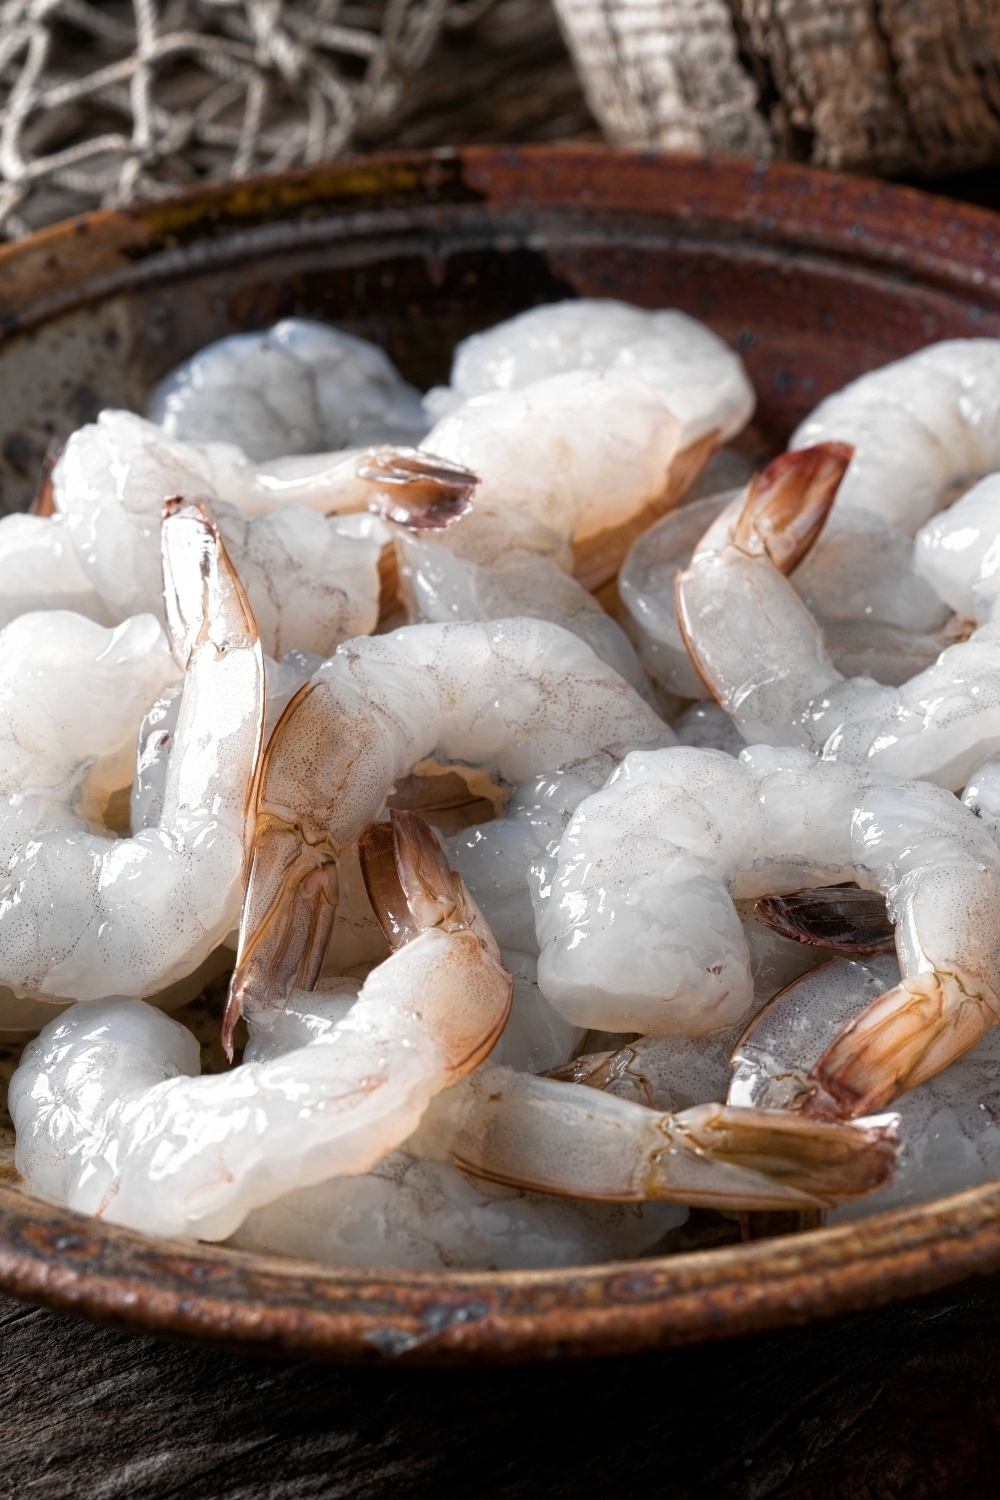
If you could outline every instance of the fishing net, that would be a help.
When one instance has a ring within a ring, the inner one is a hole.
[[[393,114],[404,80],[424,67],[442,30],[469,27],[494,4],[496,0],[160,0],[101,0],[3,0],[0,13],[0,233],[10,238],[87,207],[119,205],[140,197],[161,197],[205,178],[233,178],[328,160],[349,148],[360,129],[373,129]]]

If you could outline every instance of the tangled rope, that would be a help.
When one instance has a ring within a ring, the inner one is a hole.
[[[47,222],[92,206],[117,206],[138,197],[161,197],[204,178],[240,178],[256,171],[278,171],[335,157],[347,149],[359,127],[385,120],[397,105],[403,80],[424,65],[443,26],[471,25],[494,0],[163,0],[125,0],[97,5],[88,0],[4,0],[0,5],[0,234],[16,238]]]

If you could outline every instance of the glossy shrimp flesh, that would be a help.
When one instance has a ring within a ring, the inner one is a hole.
[[[939,1073],[901,1096],[898,1102],[900,1152],[892,1180],[864,1200],[838,1206],[828,1217],[833,1223],[928,1200],[994,1178],[1000,1170],[1000,1137],[994,1101],[997,1064],[1000,1060],[1000,1032],[993,1027],[974,1047]],[[756,1017],[734,1049],[729,1103],[743,1107],[800,1109],[814,1092],[811,1070],[820,1055],[842,1028],[900,982],[899,968],[893,956],[851,960],[837,959],[809,973],[782,992]]]
[[[571,634],[547,622],[521,619],[484,624],[420,625],[344,644],[291,703],[268,746],[256,792],[256,820],[251,867],[227,1022],[227,1036],[241,1009],[280,1007],[296,980],[309,989],[321,969],[338,901],[337,860],[380,813],[396,781],[429,756],[491,768],[505,783],[517,785],[542,769],[561,768],[598,783],[632,746],[673,743],[673,733],[628,685]]]
[[[435,1100],[408,1149],[435,1160],[449,1161],[485,1178],[559,1195],[617,1202],[670,1201],[692,1206],[733,1209],[820,1207],[874,1190],[891,1176],[895,1159],[895,1115],[849,1124],[830,1124],[779,1111],[731,1108],[717,1103],[698,1106],[673,1116],[576,1084],[487,1065]]]
[[[427,826],[411,814],[393,814],[392,823],[371,828],[365,848],[366,875],[394,952],[370,975],[344,1016],[300,1047],[219,1075],[198,1077],[198,1051],[191,1033],[140,1002],[72,1009],[49,1026],[26,1051],[11,1085],[10,1106],[17,1130],[17,1165],[30,1191],[46,1199],[154,1234],[220,1239],[233,1233],[249,1212],[296,1188],[366,1171],[409,1136],[435,1093],[455,1082],[489,1052],[504,1027],[511,1001],[511,982],[489,930],[449,868]]]
[[[535,308],[462,341],[455,350],[450,388],[433,390],[425,400],[430,410],[449,411],[455,404],[498,391],[515,391],[552,376],[578,370],[635,374],[660,394],[683,428],[682,447],[712,434],[722,443],[741,430],[753,413],[755,396],[740,359],[706,325],[675,309],[648,311],[616,300],[584,298]]]
[[[561,538],[547,527],[493,505],[476,502],[471,513],[446,531],[394,527],[400,589],[411,623],[501,619],[522,616],[549,620],[575,633],[640,693],[649,694],[649,684],[630,642],[621,627],[572,575],[572,554]]]
[[[757,526],[753,510],[762,496],[764,513],[770,508],[766,487],[769,474],[798,455],[789,453],[767,470],[760,485],[752,486],[741,511],[724,512],[703,538],[690,564],[677,578],[678,615],[691,656],[707,685],[747,740],[800,746],[829,759],[961,789],[974,767],[1000,747],[1000,623],[984,624],[967,639],[945,649],[934,664],[896,688],[864,678],[843,679],[829,656],[820,629],[764,545],[748,545],[745,539]],[[814,515],[806,494],[798,525],[810,526]],[[817,450],[802,450],[801,461]]]
[[[288,318],[262,333],[235,334],[204,347],[157,385],[147,403],[147,415],[170,436],[197,443],[220,439],[237,443],[254,461],[378,443],[412,443],[418,441],[429,425],[417,391],[406,383],[379,346],[313,320]]]
[[[558,851],[538,882],[539,984],[562,1015],[579,1025],[650,1034],[709,1033],[735,1024],[748,1010],[754,996],[746,940],[732,899],[853,881],[884,896],[893,915],[903,982],[825,1056],[818,1082],[843,1113],[868,1114],[961,1055],[1000,1017],[1000,850],[969,809],[940,788],[817,760],[805,752],[757,746],[738,759],[685,747],[630,755],[599,792],[576,808]]]
[[[792,449],[836,439],[856,449],[827,529],[795,580],[809,609],[823,620],[824,627],[845,630],[848,637],[874,633],[902,665],[913,660],[910,671],[883,680],[899,683],[928,663],[918,660],[925,647],[921,639],[950,630],[947,594],[937,595],[934,578],[913,561],[911,540],[924,524],[976,481],[1000,467],[1000,340],[958,339],[934,345],[867,374],[825,399],[792,436]]]
[[[168,439],[160,428],[128,412],[108,411],[72,436],[52,475],[56,516],[39,524],[69,541],[94,595],[113,618],[146,610],[161,614],[158,544],[160,511],[166,499],[178,495],[204,499],[246,588],[268,654],[278,657],[293,647],[328,654],[341,640],[373,629],[380,612],[379,560],[389,537],[380,519],[365,508],[388,509],[405,494],[409,513],[448,518],[464,508],[475,477],[407,450],[383,449],[282,460],[269,466],[255,466],[232,444],[217,442],[199,445]]]
[[[132,778],[136,735],[143,716],[166,691],[177,691],[182,677],[161,624],[150,615],[139,615],[109,629],[71,612],[54,610],[20,616],[0,632],[0,796],[10,807],[12,799],[39,798],[87,823],[100,824],[116,813],[111,803],[127,795]]]
[[[0,983],[43,999],[95,1000],[158,994],[197,968],[238,922],[250,789],[259,751],[263,705],[263,663],[252,615],[215,529],[197,506],[178,503],[163,522],[164,580],[173,653],[186,670],[159,821],[128,838],[118,838],[86,822],[72,807],[78,784],[86,799],[89,755],[59,788],[22,785],[0,808],[4,861],[0,905]],[[118,714],[130,707],[123,692],[120,703],[93,701],[97,733],[105,735],[106,760],[97,749],[89,774],[98,780],[91,799],[119,777],[111,771],[120,754]],[[72,630],[83,647],[92,632],[107,638],[107,652],[127,644],[130,632],[156,644],[160,628],[148,616],[110,633],[74,620]],[[66,618],[57,614],[41,618],[39,637]],[[139,676],[148,672],[149,654],[142,655]],[[55,673],[42,695],[59,689]],[[133,735],[141,709],[130,718]]]

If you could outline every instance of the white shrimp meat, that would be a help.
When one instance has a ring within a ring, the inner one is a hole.
[[[289,317],[262,333],[232,335],[203,348],[159,383],[147,401],[146,414],[170,436],[198,443],[218,439],[237,443],[252,460],[261,461],[277,457],[380,443],[412,443],[418,441],[429,425],[421,406],[419,393],[404,381],[385,353],[376,345],[319,322]]]

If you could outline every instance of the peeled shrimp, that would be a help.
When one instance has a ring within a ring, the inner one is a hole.
[[[655,1034],[706,1033],[736,1024],[754,1000],[746,940],[732,899],[852,881],[883,894],[894,914],[902,983],[823,1058],[816,1082],[839,1111],[865,1115],[939,1070],[970,1047],[1000,1016],[1000,851],[976,817],[941,788],[817,760],[805,752],[756,746],[734,761],[722,754],[685,748],[630,754],[599,792],[579,805],[563,837],[557,860],[541,873],[537,909],[540,989],[560,1013],[577,1025]]]
[[[236,442],[254,461],[376,443],[417,442],[429,425],[417,391],[406,383],[380,347],[315,321],[289,317],[263,333],[235,334],[204,347],[160,382],[147,401],[147,415],[170,436],[199,443],[219,438]]]
[[[815,1207],[871,1191],[891,1176],[895,1155],[895,1116],[833,1127],[780,1111],[734,1109],[718,1104],[702,1105],[674,1116],[580,1085],[486,1066],[435,1100],[408,1149],[431,1159],[450,1161],[483,1177],[560,1195],[623,1202],[665,1200],[689,1205],[731,1209]]]
[[[754,411],[755,396],[740,359],[708,327],[676,309],[647,311],[616,300],[584,298],[535,308],[461,341],[454,354],[450,388],[433,390],[424,401],[431,411],[448,411],[456,404],[497,391],[515,391],[552,376],[578,370],[635,374],[660,394],[683,427],[682,447],[713,433],[721,443],[742,429]]]
[[[442,418],[420,445],[429,454],[472,471],[480,479],[474,507],[544,527],[562,543],[573,545],[575,575],[590,589],[613,577],[632,537],[676,503],[709,450],[707,440],[695,463],[681,448],[683,429],[660,394],[633,372],[571,370],[517,390],[493,392],[479,396]]]
[[[7,822],[27,797],[57,804],[83,824],[102,823],[116,794],[126,794],[132,780],[136,731],[145,713],[167,689],[177,686],[182,678],[161,625],[150,615],[139,615],[114,628],[105,628],[77,614],[55,610],[19,616],[0,633],[0,797],[8,803]],[[4,839],[6,857],[10,859],[14,848]]]
[[[467,828],[449,840],[446,847],[451,865],[461,875],[501,945],[534,955],[538,952],[528,874],[534,861],[555,853],[573,810],[595,789],[590,779],[572,772],[542,774],[513,789],[502,817]]]
[[[1000,475],[991,474],[973,487],[947,510],[931,518],[918,532],[914,546],[913,568],[955,612],[966,619],[984,623],[993,618],[1000,585]]]
[[[648,693],[649,685],[632,646],[621,627],[571,574],[572,556],[564,541],[547,527],[492,505],[476,503],[473,512],[443,533],[395,527],[400,589],[410,621],[488,620],[524,616],[549,620],[575,633],[639,692]]]
[[[730,1057],[747,1026],[746,1015],[734,1026],[705,1035],[638,1036],[618,1040],[617,1045],[575,1054],[572,1060],[547,1070],[553,1077],[599,1089],[648,1107],[673,1113],[725,1098],[730,1082]],[[780,935],[760,920],[754,900],[734,901],[748,945],[753,998],[748,1015],[752,1016],[801,975],[829,961],[829,953]]]
[[[342,646],[292,702],[268,745],[257,789],[253,855],[227,1024],[230,1030],[242,1007],[279,1007],[298,978],[307,989],[322,965],[338,900],[337,861],[381,811],[395,783],[428,756],[492,768],[505,783],[517,785],[543,770],[562,768],[597,785],[630,748],[673,743],[673,733],[623,680],[572,634],[544,621],[517,619],[486,624],[416,625],[379,637],[358,639]]]
[[[0,629],[21,615],[41,610],[62,610],[82,615],[100,625],[112,625],[119,617],[110,611],[84,571],[65,526],[50,519],[32,515],[14,514],[0,519]]]
[[[490,1051],[507,1018],[512,989],[491,933],[442,857],[430,831],[414,815],[394,814],[392,821],[369,830],[367,875],[394,952],[365,982],[347,1014],[304,1046],[217,1076],[197,1077],[198,1051],[191,1033],[141,1003],[72,1008],[30,1044],[10,1085],[10,1107],[17,1133],[16,1162],[29,1190],[39,1196],[153,1234],[220,1239],[232,1234],[248,1213],[294,1188],[366,1171],[411,1134],[432,1096],[459,1078]]]
[[[779,458],[736,504],[718,518],[699,544],[690,566],[677,576],[678,615],[691,656],[708,686],[747,740],[801,746],[828,759],[961,788],[975,765],[1000,748],[1000,623],[983,624],[969,639],[947,648],[933,665],[897,688],[881,685],[868,678],[844,679],[831,661],[818,626],[772,557],[776,544],[765,534],[769,526],[784,524],[790,533],[814,535],[824,507],[792,484],[796,464],[831,464],[830,481],[843,460],[822,446]]]
[[[789,447],[796,449],[831,441],[851,444],[855,453],[837,500],[837,513],[875,514],[913,536],[926,521],[984,475],[1000,468],[1000,339],[955,339],[927,346],[918,352],[868,373],[824,400],[794,433]]]
[[[842,1205],[829,1215],[833,1223],[924,1201],[991,1179],[1000,1173],[1000,1138],[995,1103],[997,1065],[1000,1061],[1000,1032],[993,1029],[951,1066],[902,1096],[898,1101],[900,1153],[893,1179],[862,1202]],[[754,1021],[736,1046],[729,1100],[732,1105],[792,1109],[807,1101],[813,1090],[809,1069],[839,1030],[900,981],[896,958],[886,956],[859,960],[835,960],[805,976],[776,997]]]
[[[910,540],[930,517],[950,503],[978,479],[1000,467],[1000,340],[960,339],[937,344],[867,374],[823,401],[792,435],[791,449],[831,440],[849,443],[856,450],[827,529],[795,580],[809,609],[828,625],[836,621],[905,632],[901,656],[906,660],[905,634],[932,636],[947,624],[947,596],[936,597],[926,571],[913,567]]]
[[[857,561],[845,543],[827,547],[828,530],[836,516],[837,507],[811,551],[800,562],[792,556],[781,570],[791,569],[790,582],[820,624],[827,651],[838,669],[848,675],[868,675],[896,685],[928,666],[955,637],[948,609],[935,596],[930,611],[908,613],[872,605],[872,591],[863,577],[859,586]],[[675,580],[687,568],[702,537],[723,511],[736,500],[740,492],[733,489],[681,507],[637,539],[625,560],[618,578],[618,593],[626,613],[626,623],[646,672],[662,687],[683,698],[703,699],[709,691],[690,658],[677,617]],[[885,579],[895,568],[912,577],[910,541],[904,540],[901,558],[889,558],[869,541],[864,550],[865,565]],[[813,558],[822,542],[824,549],[821,572],[830,594],[818,587]]]
[[[417,1159],[403,1149],[387,1156],[363,1176],[341,1177],[290,1193],[251,1213],[229,1243],[242,1250],[290,1255],[330,1264],[430,1271],[445,1269],[484,1270],[547,1269],[631,1258],[646,1253],[688,1217],[687,1209],[667,1202],[619,1203],[575,1201],[475,1178],[448,1163]]]
[[[375,515],[325,513],[361,510],[387,493],[409,493],[426,508],[437,496],[468,495],[475,478],[464,473],[455,485],[455,471],[393,449],[285,460],[262,471],[230,444],[193,445],[167,439],[161,429],[130,413],[109,411],[71,437],[53,475],[56,516],[40,523],[57,536],[67,536],[90,586],[114,618],[147,610],[162,614],[158,553],[159,517],[164,500],[176,495],[205,498],[244,584],[268,653],[277,657],[293,647],[328,654],[342,639],[374,629],[379,610],[379,557],[389,535]]]
[[[147,615],[112,633],[63,615],[26,617],[42,639],[68,620],[83,650],[96,633],[111,661],[116,649],[126,653],[120,705],[92,669],[81,672],[77,688],[55,675],[41,679],[50,714],[62,688],[69,703],[74,692],[94,691],[92,737],[70,747],[79,765],[60,785],[23,785],[0,806],[4,878],[0,894],[0,983],[40,998],[89,1000],[158,994],[197,968],[238,922],[248,797],[259,748],[263,702],[263,667],[259,644],[244,596],[215,531],[198,507],[177,504],[163,523],[164,575],[173,650],[186,667],[177,726],[169,759],[162,811],[157,824],[123,840],[94,829],[72,808],[75,792],[87,793],[87,775],[96,779],[90,800],[99,804],[105,788],[118,782],[120,714],[148,694],[143,682],[151,657],[163,659],[161,681],[170,679],[158,626]],[[145,651],[130,664],[125,647],[142,640]],[[62,774],[56,757],[50,759],[50,775]],[[128,687],[131,669],[139,681]]]

